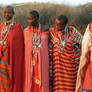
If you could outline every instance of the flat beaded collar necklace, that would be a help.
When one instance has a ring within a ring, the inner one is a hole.
[[[41,25],[39,24],[38,30],[39,31],[34,33],[34,30],[32,26],[32,43],[34,48],[41,47]]]

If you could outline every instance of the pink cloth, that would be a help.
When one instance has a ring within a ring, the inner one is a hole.
[[[82,44],[82,49],[81,53],[82,51],[80,62],[78,73],[77,78],[76,87],[76,91],[74,92],[82,92],[82,89],[85,89],[92,90],[92,31],[91,33],[92,25],[92,21],[87,27],[87,28],[83,37]]]
[[[42,44],[41,48],[38,49],[39,57],[38,57],[40,60],[40,64],[39,62],[40,69],[39,67],[40,71],[41,85],[39,92],[49,92],[49,63],[48,48],[48,36],[49,32],[42,32],[41,35],[41,46]],[[24,88],[25,92],[31,92],[32,88],[32,60],[31,62],[32,58],[32,35],[31,28],[29,25],[24,31],[24,36],[25,50],[25,67],[26,71],[24,72],[26,73],[25,76],[25,87]]]
[[[87,61],[86,59],[87,65],[85,65],[84,79],[83,84],[83,89],[87,89],[92,90],[92,31],[91,33],[92,29],[92,21],[88,26],[89,29],[87,29],[85,35],[89,34],[88,35],[88,39],[89,37],[88,44],[88,49],[86,53],[86,57]],[[85,41],[84,44],[82,45],[85,45]],[[86,49],[85,47],[84,49]],[[84,39],[85,39],[85,38],[84,37]]]

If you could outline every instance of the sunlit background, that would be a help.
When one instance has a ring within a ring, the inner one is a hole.
[[[92,21],[92,0],[0,0],[0,21],[3,21],[4,20],[3,15],[3,10],[6,5],[8,5],[12,4],[13,8],[14,6],[15,14],[14,19],[18,21],[22,24],[23,28],[25,28],[28,24],[27,25],[27,21],[26,17],[29,11],[34,10],[38,11],[40,15],[40,23],[45,25],[49,25],[50,27],[54,26],[55,22],[55,20],[58,16],[62,14],[67,16],[69,20],[68,25],[70,25],[76,27],[82,34],[84,33],[87,26],[90,21]]]
[[[85,4],[89,2],[92,2],[92,0],[0,0],[0,4],[5,4],[3,5],[12,4],[20,3],[29,2],[47,2],[59,4],[74,5],[73,6],[81,5]]]

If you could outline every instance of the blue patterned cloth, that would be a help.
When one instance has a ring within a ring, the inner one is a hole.
[[[83,88],[83,92],[92,92],[92,90],[84,89]]]

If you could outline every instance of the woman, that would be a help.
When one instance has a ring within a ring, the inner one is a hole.
[[[7,6],[6,8],[5,6],[4,13],[4,17],[5,21],[0,24],[0,92],[23,92],[23,85],[24,79],[23,81],[24,64],[23,57],[24,59],[23,44],[23,34],[22,30],[23,31],[20,24],[14,20],[13,19],[14,13],[15,15],[14,10],[15,9],[11,6]]]
[[[49,45],[50,59],[49,58],[50,62],[50,89],[54,92],[73,92],[75,91],[76,81],[78,67],[80,59],[80,48],[81,48],[80,46],[82,37],[80,33],[73,27],[67,25],[68,21],[68,18],[66,16],[62,15],[61,15],[56,19],[55,24],[55,28],[51,28],[50,33],[50,41]]]
[[[47,27],[40,24],[39,21],[39,13],[36,11],[33,11],[29,12],[29,13],[27,17],[27,20],[29,25],[28,26],[24,31],[24,35],[25,47],[25,59],[26,65],[25,63],[26,71],[25,92],[49,92],[49,68],[48,70],[49,66],[49,62],[48,49],[48,29]]]
[[[78,73],[76,87],[76,92],[92,92],[92,21],[88,26],[84,35],[82,42],[82,52],[80,62]]]

